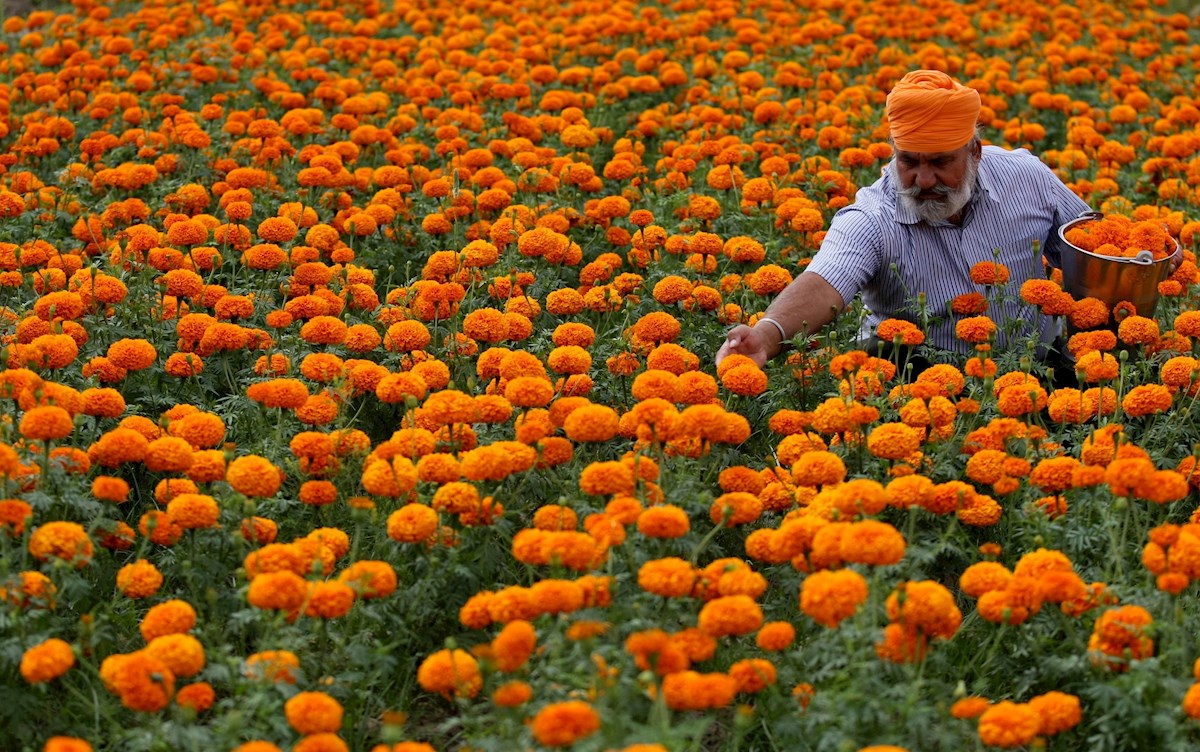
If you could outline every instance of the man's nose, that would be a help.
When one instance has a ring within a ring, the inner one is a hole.
[[[922,191],[931,189],[938,185],[938,180],[935,171],[927,167],[922,166],[917,168],[914,182]]]

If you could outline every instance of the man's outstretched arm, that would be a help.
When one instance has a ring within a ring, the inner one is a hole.
[[[753,327],[739,325],[729,332],[716,357],[717,364],[728,355],[736,353],[750,357],[761,366],[780,352],[783,342],[801,333],[811,335],[829,323],[846,305],[841,294],[821,276],[812,272],[804,272],[782,291],[766,310],[765,317],[778,322],[779,328],[768,321],[760,321]]]

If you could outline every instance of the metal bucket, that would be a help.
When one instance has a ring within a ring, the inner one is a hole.
[[[1090,211],[1059,227],[1059,236],[1066,247],[1062,255],[1063,288],[1077,300],[1089,297],[1097,298],[1111,308],[1119,302],[1128,301],[1134,305],[1139,316],[1152,317],[1159,297],[1158,285],[1170,275],[1170,256],[1155,261],[1150,250],[1144,250],[1134,257],[1117,257],[1098,255],[1084,250],[1067,241],[1066,234],[1073,226],[1102,219],[1104,213]]]

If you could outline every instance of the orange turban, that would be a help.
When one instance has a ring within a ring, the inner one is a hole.
[[[974,135],[981,106],[980,96],[977,91],[962,85],[943,72],[932,70],[917,70],[907,74],[898,82],[887,97],[886,108],[894,143],[899,150],[911,152],[941,152],[952,151],[966,145]]]

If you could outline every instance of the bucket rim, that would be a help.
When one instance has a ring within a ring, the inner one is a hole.
[[[1103,212],[1091,210],[1081,213],[1078,217],[1065,223],[1058,228],[1058,236],[1066,246],[1078,253],[1098,260],[1122,264],[1129,264],[1144,267],[1152,267],[1165,262],[1169,263],[1172,258],[1172,254],[1156,260],[1142,261],[1135,257],[1111,256],[1093,253],[1078,246],[1066,239],[1065,235],[1068,230],[1076,225],[1089,222],[1102,220],[1105,216]],[[1179,240],[1168,234],[1178,250],[1182,248]]]

